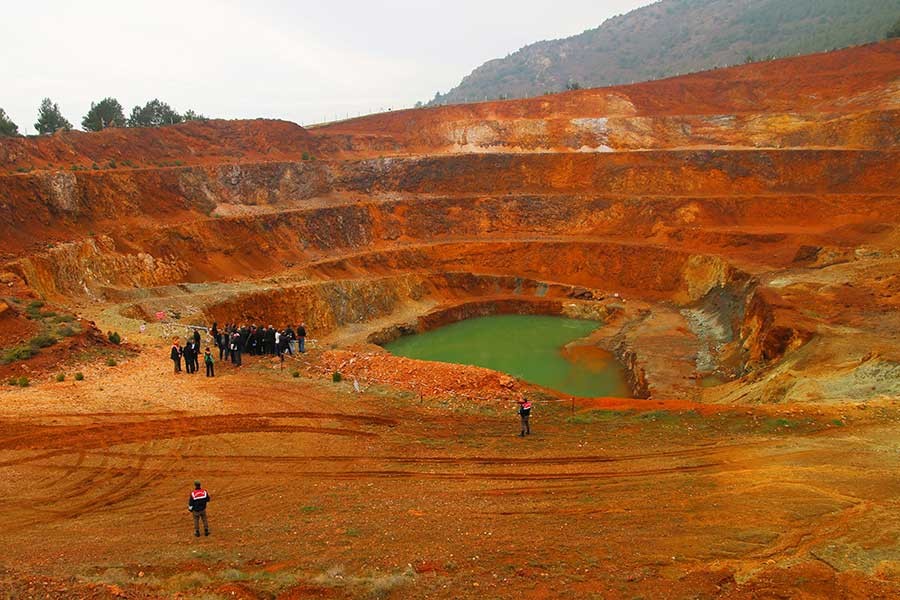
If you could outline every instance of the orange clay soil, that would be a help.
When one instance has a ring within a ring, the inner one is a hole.
[[[900,41],[650,82],[525,100],[403,111],[306,129],[282,121],[219,121],[0,141],[0,454],[0,596],[15,598],[346,598],[892,598],[900,596],[897,425],[900,414],[900,149]],[[597,329],[566,354],[621,362],[634,397],[574,399],[488,370],[392,357],[377,344],[465,318],[499,313],[548,314],[598,319]],[[167,346],[190,325],[232,322],[281,326],[303,320],[310,332],[310,353],[284,362],[245,356],[243,368],[217,363],[217,378],[171,373]],[[210,489],[212,537],[194,539],[185,499],[195,477]],[[520,439],[514,401],[523,392],[535,401],[532,436]],[[58,340],[25,361],[11,353],[43,334]],[[80,333],[61,334],[70,314]],[[123,335],[122,347],[106,341],[112,330]],[[24,376],[30,387],[5,385]]]
[[[260,598],[330,597],[563,598],[706,597],[715,598],[802,597],[892,598],[898,593],[896,451],[897,407],[728,409],[632,400],[596,401],[576,406],[537,399],[530,437],[520,439],[513,403],[423,400],[377,386],[355,393],[351,384],[290,377],[295,361],[282,373],[273,362],[251,359],[241,372],[221,364],[218,378],[171,374],[162,362],[145,355],[112,369],[98,366],[83,382],[45,383],[6,397],[1,418],[0,455],[4,556],[0,590],[12,597],[152,598],[173,595]],[[211,537],[194,539],[185,499],[195,477],[210,490]]]

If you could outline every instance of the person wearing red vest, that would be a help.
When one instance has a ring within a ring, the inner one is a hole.
[[[200,537],[199,524],[202,519],[204,527],[204,533],[207,537],[210,534],[206,512],[206,506],[210,499],[210,495],[206,490],[202,488],[200,480],[193,483],[195,488],[191,493],[188,505],[188,510],[192,513],[194,524],[195,536]]]
[[[530,435],[530,424],[529,422],[532,405],[532,403],[523,396],[520,396],[518,402],[519,404],[518,413],[521,419],[521,430],[520,437],[524,437],[526,435]]]

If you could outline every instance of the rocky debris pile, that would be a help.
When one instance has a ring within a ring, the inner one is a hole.
[[[515,378],[485,368],[446,363],[415,360],[380,352],[361,352],[349,350],[331,350],[323,353],[310,369],[318,374],[328,376],[338,371],[344,379],[356,379],[361,386],[381,384],[409,391],[424,397],[448,397],[477,401],[511,400],[516,397],[520,386]]]

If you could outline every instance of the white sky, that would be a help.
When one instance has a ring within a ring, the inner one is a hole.
[[[595,27],[609,17],[649,4],[652,0],[346,0],[318,1],[256,0],[145,1],[141,0],[23,1],[2,2],[0,25],[0,105],[23,132],[33,133],[38,104],[46,95],[59,104],[63,113],[77,128],[92,101],[111,95],[121,102],[127,115],[133,106],[157,97],[182,112],[190,108],[209,116],[227,118],[280,118],[306,124],[390,108],[398,109],[431,99],[436,91],[446,92],[482,62],[504,56],[531,42],[570,36]]]

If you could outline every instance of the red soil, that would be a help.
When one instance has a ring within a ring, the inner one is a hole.
[[[604,90],[587,90],[528,100],[398,112],[313,129],[277,121],[213,122],[0,141],[0,281],[9,297],[42,298],[127,335],[135,354],[124,355],[93,335],[0,369],[0,374],[29,372],[32,387],[0,390],[0,523],[4,523],[0,597],[245,597],[657,598],[894,598],[900,594],[900,520],[896,508],[900,237],[896,88],[900,75],[900,41],[887,43]],[[626,365],[635,389],[651,400],[595,398],[575,405],[547,390],[529,390],[537,401],[531,438],[519,439],[512,398],[527,386],[491,371],[394,358],[367,343],[491,310],[548,312],[605,319],[591,341]],[[304,319],[316,339],[311,352],[293,362],[248,358],[242,369],[218,363],[216,378],[171,374],[166,343],[187,324],[236,320],[285,323]],[[212,537],[193,539],[183,497],[197,476],[211,489]],[[30,322],[0,306],[2,348],[35,332]],[[83,382],[52,380],[60,369],[84,371]],[[697,382],[713,370],[722,381],[707,390]],[[334,369],[348,378],[333,385]]]

